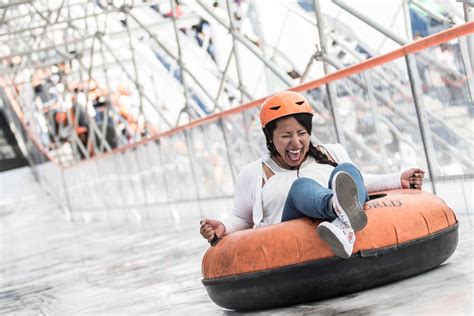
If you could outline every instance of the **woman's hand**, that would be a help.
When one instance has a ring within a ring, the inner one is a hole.
[[[421,190],[423,185],[423,180],[425,172],[421,169],[417,168],[412,168],[402,172],[401,176],[401,180],[402,188],[406,189],[411,188]]]
[[[207,219],[203,219],[200,223],[200,234],[206,239],[210,242],[211,242],[215,235],[220,238],[221,237],[225,234],[225,227],[222,222],[218,221],[219,220]]]

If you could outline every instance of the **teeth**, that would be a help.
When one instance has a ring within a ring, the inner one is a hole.
[[[297,149],[299,150],[288,150],[288,156],[290,159],[290,160],[294,161],[298,161],[300,159],[301,149]]]

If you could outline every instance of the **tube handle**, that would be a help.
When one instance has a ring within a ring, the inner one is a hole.
[[[214,236],[212,240],[210,241],[209,242],[211,246],[212,247],[213,247],[222,239],[218,237],[216,237],[218,236],[214,234]]]

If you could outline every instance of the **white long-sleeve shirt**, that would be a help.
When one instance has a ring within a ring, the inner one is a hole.
[[[269,213],[271,209],[265,209],[265,222],[262,201],[262,185],[263,173],[262,162],[265,157],[262,157],[257,160],[245,166],[239,174],[236,180],[234,196],[234,206],[231,214],[227,215],[221,220],[226,228],[226,234],[241,230],[275,223],[279,222],[279,217]],[[368,193],[401,188],[401,173],[380,175],[362,174],[365,187]],[[326,144],[317,146],[323,151],[330,155],[337,163],[352,162],[347,152],[343,146],[339,144]],[[287,194],[292,183],[296,177],[296,171],[294,177],[288,177],[288,185],[279,193],[286,198]],[[274,212],[282,213],[282,204],[281,207],[275,207]],[[319,183],[323,186],[327,183]]]

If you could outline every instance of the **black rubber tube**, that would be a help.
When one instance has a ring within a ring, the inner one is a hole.
[[[333,257],[294,265],[271,270],[219,278],[202,280],[211,299],[218,305],[225,308],[242,311],[267,309],[313,301],[343,295],[370,288],[416,275],[434,268],[438,266],[450,257],[456,248],[458,241],[458,223],[434,234],[409,242],[381,249],[375,249],[356,254],[347,259]]]

